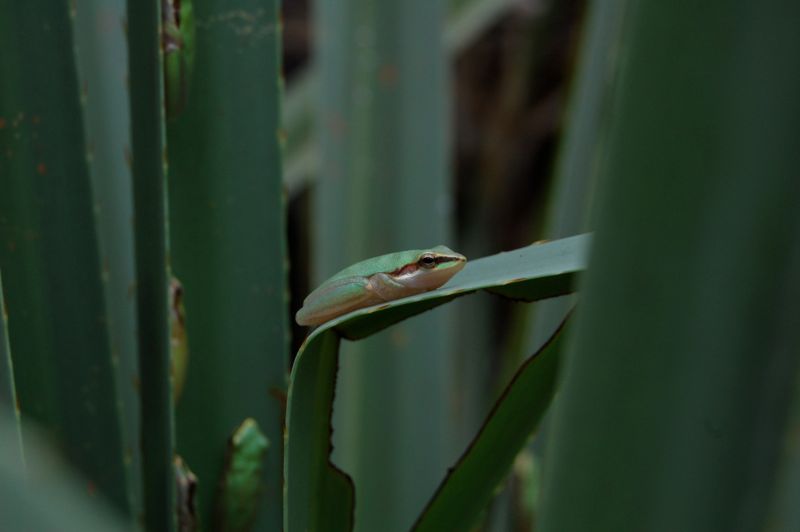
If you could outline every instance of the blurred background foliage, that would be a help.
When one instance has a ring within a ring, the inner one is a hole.
[[[355,530],[393,530],[430,526],[420,515],[507,388],[578,302],[562,359],[530,382],[560,382],[553,407],[546,408],[553,393],[531,392],[530,439],[487,507],[469,508],[473,530],[796,530],[800,521],[800,440],[798,436],[800,296],[800,103],[799,6],[785,0],[757,3],[554,0],[172,0],[0,1],[0,308],[4,308],[0,331],[0,528],[24,530],[112,529],[194,530],[293,530],[297,523],[285,520],[282,444],[289,367],[308,332],[291,321],[305,294],[328,276],[356,260],[392,251],[445,244],[473,259],[596,230],[589,266],[576,294],[527,305],[480,292],[400,323],[360,342],[342,342],[331,395],[333,460],[355,483]],[[327,417],[316,437],[327,444]],[[447,493],[460,493],[457,474]]]

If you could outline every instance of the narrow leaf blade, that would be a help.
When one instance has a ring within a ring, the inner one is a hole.
[[[560,356],[565,340],[565,320],[540,350],[524,362],[493,408],[483,426],[453,469],[449,473],[413,527],[416,532],[447,530],[468,530],[493,497],[497,487],[509,471],[515,458],[538,426],[554,395]]]

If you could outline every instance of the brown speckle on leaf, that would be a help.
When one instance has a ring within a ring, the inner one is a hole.
[[[347,128],[347,124],[344,118],[338,113],[334,113],[328,121],[328,126],[332,133],[336,136],[342,136],[346,132]]]
[[[39,174],[43,176],[47,174],[47,167],[45,163],[41,162],[37,165],[36,169]]]
[[[123,153],[126,164],[129,169],[133,168],[132,167],[132,154],[129,146],[125,145],[123,149]]]
[[[386,87],[393,87],[397,84],[398,78],[398,70],[396,66],[391,64],[387,64],[381,66],[378,73],[378,80],[380,84]]]

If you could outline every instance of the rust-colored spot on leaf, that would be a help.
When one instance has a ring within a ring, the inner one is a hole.
[[[395,348],[400,349],[406,348],[409,345],[410,339],[407,331],[401,327],[396,327],[392,329],[390,337],[391,342]]]
[[[94,496],[96,494],[97,490],[96,486],[92,481],[88,481],[86,486],[88,495],[90,496]]]
[[[132,153],[129,146],[125,145],[123,148],[123,153],[126,164],[129,169],[132,169]]]
[[[0,129],[4,129],[6,126],[6,121],[4,117],[0,117]]]
[[[338,113],[334,113],[328,121],[328,126],[331,131],[333,135],[338,137],[343,135],[347,130],[347,124],[344,118]]]
[[[38,125],[41,121],[41,119],[39,115],[34,115],[31,120],[34,125]]]
[[[397,83],[399,75],[398,68],[394,65],[390,64],[386,64],[381,66],[378,72],[378,79],[380,84],[386,87],[394,87]]]
[[[47,174],[47,167],[45,163],[41,162],[37,165],[36,169],[39,174],[43,176]]]

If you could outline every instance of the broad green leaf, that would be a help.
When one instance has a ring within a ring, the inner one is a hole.
[[[280,118],[280,25],[277,0],[192,0],[195,25],[193,71],[187,87],[185,104],[180,114],[168,123],[170,253],[173,272],[183,282],[188,348],[192,358],[188,364],[184,389],[176,408],[177,448],[198,476],[198,518],[204,526],[211,526],[229,435],[245,418],[252,417],[270,442],[282,441],[282,422],[288,360],[288,323],[284,209],[281,173]],[[266,453],[255,530],[280,530],[282,501],[281,453]]]
[[[545,457],[542,508],[537,526],[546,531],[661,530],[665,531],[762,530],[775,476],[793,389],[796,385],[800,346],[800,150],[796,149],[800,116],[800,64],[789,50],[800,50],[799,3],[783,2],[665,2],[639,0],[629,2],[619,51],[622,68],[616,83],[607,140],[600,160],[596,230],[589,268],[581,283],[581,299],[553,413],[553,430]]]
[[[143,507],[140,398],[139,390],[133,383],[140,380],[137,329],[137,296],[133,287],[137,286],[133,219],[134,207],[131,159],[132,155],[131,116],[127,35],[123,23],[127,14],[125,0],[82,0],[76,7],[72,20],[76,62],[82,99],[81,104],[87,163],[91,185],[91,198],[98,248],[112,368],[117,389],[119,416],[124,448],[128,497],[134,515],[140,514]]]
[[[477,290],[502,291],[504,295],[527,301],[569,293],[576,275],[584,269],[589,236],[582,235],[558,241],[536,245],[472,261],[447,284],[438,290],[350,313],[320,326],[309,335],[298,354],[293,367],[288,396],[284,470],[285,502],[284,529],[289,532],[301,530],[350,530],[352,526],[353,488],[344,474],[330,463],[331,441],[331,412],[338,360],[339,338],[361,339],[401,320]]]
[[[489,414],[482,428],[454,467],[449,473],[414,526],[415,532],[450,530],[469,530],[494,495],[496,489],[510,469],[515,459],[539,424],[555,393],[560,354],[563,348],[566,332],[563,323],[540,350],[524,362]]]
[[[312,64],[291,83],[288,89],[282,119],[287,136],[285,182],[290,194],[294,195],[320,176],[320,153],[315,141],[314,126],[315,99],[320,82],[319,66]],[[514,4],[515,0],[449,0],[448,11],[443,41],[445,50],[452,60],[463,50],[476,40]],[[330,24],[332,19],[326,19],[325,24]]]
[[[3,271],[16,389],[23,418],[37,421],[55,438],[68,460],[86,476],[86,490],[109,498],[131,521],[141,512],[136,351],[133,336],[136,302],[127,292],[134,281],[130,261],[132,253],[130,174],[126,161],[130,146],[126,144],[127,124],[126,53],[124,15],[117,1],[102,9],[94,3],[81,3],[74,14],[69,3],[38,0],[24,3],[2,0],[0,4],[0,141],[4,156],[0,158],[0,267]],[[101,116],[111,108],[116,116]],[[92,32],[78,38],[76,31]]]

